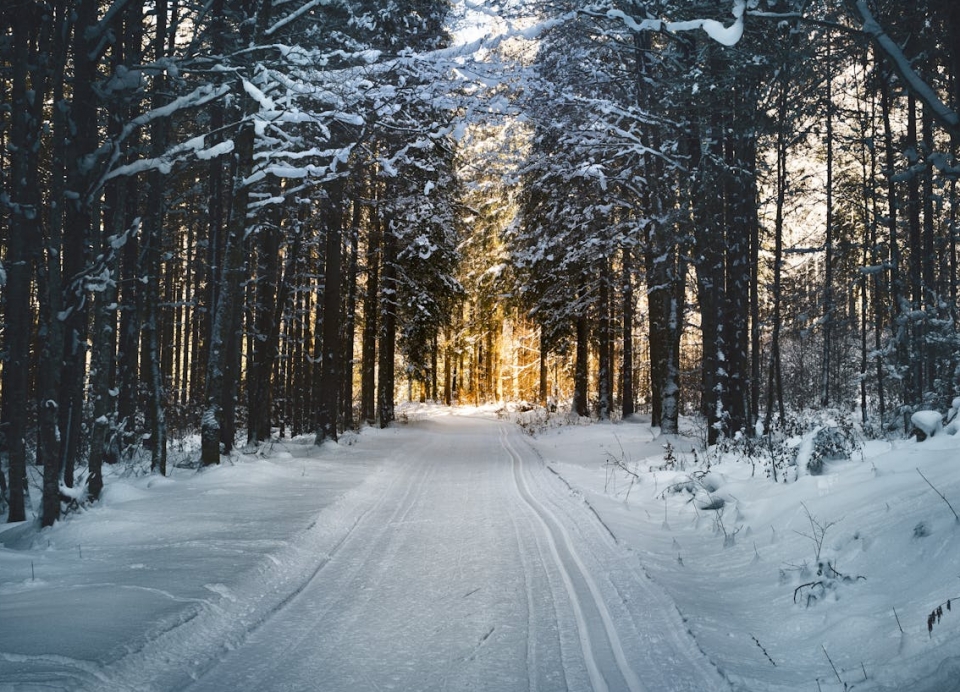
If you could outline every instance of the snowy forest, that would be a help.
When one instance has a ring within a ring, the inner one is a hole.
[[[11,523],[29,518],[29,493],[42,493],[41,524],[54,524],[70,501],[95,502],[103,489],[103,466],[147,458],[155,473],[167,474],[171,442],[199,434],[197,465],[217,464],[237,446],[309,433],[319,445],[351,429],[392,424],[399,400],[465,403],[513,402],[607,420],[645,412],[664,433],[676,432],[681,416],[701,417],[705,443],[769,435],[805,411],[835,409],[874,436],[909,436],[916,410],[946,411],[959,393],[957,222],[960,128],[960,5],[953,0],[561,0],[452,3],[447,0],[5,0],[0,7],[0,301],[2,508]],[[42,488],[31,487],[29,468],[42,471]]]

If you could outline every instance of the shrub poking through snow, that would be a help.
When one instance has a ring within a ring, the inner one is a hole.
[[[854,577],[839,572],[831,561],[819,562],[816,575],[821,578],[796,586],[794,593],[794,603],[804,602],[808,608],[818,601],[824,599],[829,593],[833,593],[840,584],[850,584],[860,581],[865,581],[866,577],[858,575]]]
[[[810,525],[810,533],[797,531],[798,534],[811,540],[814,545],[815,557],[814,561],[817,566],[816,574],[818,578],[799,585],[794,589],[794,603],[803,603],[808,607],[821,600],[834,591],[839,585],[853,583],[867,579],[862,576],[851,576],[840,572],[835,566],[835,562],[822,557],[824,543],[827,531],[836,523],[822,521],[813,516],[805,504],[801,503]]]
[[[721,439],[716,446],[716,456],[730,456],[742,462],[750,462],[754,475],[759,464],[766,476],[775,482],[786,482],[794,480],[805,472],[815,475],[823,474],[826,463],[851,458],[857,453],[862,451],[862,434],[854,422],[839,411],[830,410],[797,417],[791,416],[778,420],[765,431],[759,424],[756,436],[738,435]]]
[[[806,463],[807,470],[813,475],[819,475],[823,473],[825,463],[852,458],[855,453],[861,450],[862,442],[854,426],[848,420],[840,420],[839,422],[825,425],[815,430],[812,440],[812,446],[809,457]]]
[[[629,456],[620,444],[620,455],[618,456],[608,451],[606,453],[608,458],[605,464],[606,472],[605,492],[609,492],[612,482],[615,486],[616,477],[618,472],[623,472],[628,478],[628,486],[625,492],[624,501],[628,501],[631,492],[635,484],[639,483],[641,479],[637,471],[637,463],[630,461]],[[618,443],[620,438],[616,438]]]
[[[928,635],[932,637],[933,629],[935,625],[939,624],[944,614],[944,609],[948,612],[952,610],[951,601],[957,599],[948,599],[947,601],[935,607],[929,615],[927,621]]]

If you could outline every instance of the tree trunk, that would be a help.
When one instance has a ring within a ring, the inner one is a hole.
[[[621,376],[622,382],[622,418],[627,418],[635,413],[635,404],[633,360],[633,344],[634,298],[632,268],[632,251],[628,245],[624,245],[622,249],[622,318],[623,338]]]
[[[728,431],[731,435],[743,432],[751,436],[755,432],[750,425],[749,398],[749,310],[751,269],[750,264],[750,245],[753,225],[757,222],[756,138],[750,129],[754,120],[752,89],[746,87],[743,91],[747,98],[738,102],[739,133],[728,143],[728,167],[733,173],[728,177],[725,192],[727,207],[725,226],[726,243],[725,272],[726,291],[724,295],[722,335],[725,360],[721,367],[721,375],[726,379],[724,407],[728,422]]]
[[[782,281],[784,216],[788,175],[787,169],[788,143],[786,128],[790,82],[789,55],[781,69],[780,87],[778,97],[778,110],[776,146],[776,191],[772,293],[772,315],[766,411],[764,425],[766,432],[772,429],[774,406],[776,401],[780,424],[784,424],[785,412],[782,382],[780,341],[782,325]]]
[[[253,444],[268,440],[271,434],[273,407],[272,387],[284,298],[280,294],[280,205],[273,205],[266,215],[266,222],[261,227],[255,240],[256,244],[257,271],[256,284],[252,292],[255,297],[252,308],[252,321],[253,345],[248,354],[247,391],[247,442]],[[276,198],[282,193],[277,182],[270,194]]]
[[[661,414],[660,423],[661,433],[675,435],[679,433],[680,398],[680,344],[683,328],[686,275],[686,262],[681,252],[674,248],[671,254],[668,286],[670,290],[661,297],[667,302],[664,311],[665,322],[664,343],[664,358],[662,372],[663,378],[660,389],[661,399],[660,408]]]
[[[880,93],[881,117],[884,129],[883,144],[886,153],[887,209],[889,256],[889,291],[891,312],[889,317],[893,332],[894,367],[898,370],[906,363],[906,358],[902,319],[903,305],[902,306],[903,293],[900,272],[900,251],[898,219],[899,204],[898,200],[895,175],[896,165],[896,151],[894,147],[894,135],[891,123],[892,106],[889,91],[889,81],[891,72],[887,71],[877,81]],[[879,62],[883,57],[876,57]]]
[[[925,325],[921,316],[924,302],[924,290],[922,276],[922,238],[920,184],[920,176],[916,169],[919,164],[919,147],[917,105],[915,97],[908,93],[906,147],[908,164],[912,169],[907,182],[907,213],[909,257],[908,272],[910,300],[910,317],[906,326],[909,340],[909,354],[905,364],[907,371],[905,382],[905,403],[911,410],[903,412],[906,427],[910,413],[922,404],[924,392],[927,383],[923,381],[925,350]]]
[[[365,256],[366,274],[366,283],[364,297],[364,319],[361,350],[361,418],[369,425],[375,424],[377,418],[376,399],[377,391],[376,380],[377,358],[377,344],[380,290],[379,281],[380,275],[381,221],[375,213],[368,234]]]
[[[343,180],[339,179],[329,185],[323,204],[323,220],[325,232],[325,260],[323,306],[323,327],[320,378],[320,402],[315,443],[320,446],[325,440],[338,440],[338,428],[337,424],[341,386],[341,302],[343,202]]]
[[[26,520],[26,445],[28,401],[28,379],[30,367],[30,339],[32,331],[31,280],[35,249],[40,241],[40,211],[36,188],[30,184],[39,177],[32,169],[38,166],[39,124],[28,94],[30,31],[34,25],[28,12],[24,10],[11,12],[12,44],[12,71],[10,149],[10,202],[9,233],[4,261],[7,277],[5,289],[5,344],[6,356],[3,369],[3,395],[7,426],[6,437],[9,459],[9,523]]]
[[[826,204],[825,246],[824,264],[825,270],[823,296],[823,314],[822,318],[823,332],[822,358],[820,376],[820,406],[826,408],[830,403],[831,367],[834,310],[833,283],[834,206],[833,201],[834,147],[833,136],[832,68],[831,39],[828,31],[827,37],[826,114]]]
[[[542,406],[547,406],[549,393],[548,390],[548,365],[547,358],[548,352],[544,338],[542,325],[539,330],[539,401]]]
[[[379,427],[384,428],[395,420],[394,398],[396,333],[397,289],[396,261],[397,257],[397,242],[391,222],[386,222],[383,229],[382,284],[380,303],[381,324],[378,347],[378,360],[377,403]]]
[[[146,382],[147,418],[151,456],[151,470],[166,476],[166,444],[165,395],[160,350],[160,301],[161,267],[165,198],[164,190],[165,178],[159,170],[152,170],[148,175],[147,210],[144,218],[140,278],[144,294],[143,307],[141,363]],[[158,0],[156,6],[156,23],[154,43],[154,58],[162,61],[166,51],[168,0]],[[160,157],[167,150],[168,128],[166,118],[152,121],[150,131],[150,152],[153,157]],[[166,102],[166,80],[162,73],[154,76],[151,100],[153,109],[161,108]]]
[[[587,316],[582,313],[576,316],[576,349],[574,383],[573,412],[582,417],[589,416],[588,389],[589,374],[588,370],[589,348],[589,324]]]
[[[349,259],[347,267],[347,294],[345,303],[345,317],[341,337],[341,342],[343,351],[341,356],[343,372],[341,390],[341,401],[340,406],[342,430],[354,429],[354,338],[356,327],[356,318],[359,266],[359,235],[362,219],[361,212],[362,208],[359,200],[354,200],[351,225],[349,231]]]
[[[65,213],[62,255],[62,271],[65,278],[62,308],[53,319],[63,319],[64,339],[61,346],[63,367],[58,405],[60,442],[60,460],[45,460],[44,478],[43,525],[49,526],[59,517],[60,483],[72,488],[74,464],[80,453],[88,331],[88,302],[86,298],[85,276],[90,264],[89,251],[94,221],[92,213],[91,178],[93,168],[90,159],[98,149],[98,98],[95,91],[100,35],[97,25],[97,0],[80,0],[75,9],[74,41],[72,50],[73,76],[68,121],[69,133],[65,160],[67,165]]]
[[[943,400],[943,388],[937,386],[937,378],[943,363],[949,362],[949,353],[942,348],[941,343],[949,341],[952,336],[953,329],[948,329],[943,333],[934,335],[930,332],[944,328],[935,326],[942,324],[939,313],[942,291],[936,276],[935,267],[938,261],[938,254],[935,240],[934,193],[933,166],[929,158],[934,152],[933,121],[928,109],[924,108],[922,114],[922,147],[924,155],[924,169],[922,177],[922,211],[923,215],[921,267],[922,303],[926,318],[923,369],[920,375],[928,390],[933,393],[939,406],[949,406],[951,399]]]
[[[453,402],[453,367],[454,360],[452,350],[452,346],[450,342],[449,327],[447,327],[445,340],[446,344],[444,351],[444,389],[443,398],[445,406],[451,406]]]
[[[205,377],[206,385],[206,401],[201,423],[201,461],[204,465],[219,464],[223,419],[223,401],[233,384],[226,381],[232,344],[236,339],[235,327],[244,277],[244,262],[243,251],[247,222],[246,215],[250,191],[245,181],[252,172],[254,144],[254,124],[248,120],[243,122],[235,139],[235,182],[217,302],[212,311],[214,318]]]
[[[644,258],[645,263],[647,290],[649,367],[651,415],[651,425],[658,428],[662,422],[662,408],[666,342],[666,323],[665,308],[667,301],[663,296],[670,293],[666,276],[666,262],[661,260],[660,253],[668,252],[660,243],[660,235],[655,227],[660,221],[650,220],[647,225],[647,233]]]
[[[609,262],[604,258],[600,270],[598,341],[598,416],[600,420],[609,420],[613,406],[613,381],[612,342],[609,285],[611,279]]]
[[[719,373],[724,355],[719,317],[724,298],[724,272],[721,240],[723,236],[722,211],[719,207],[717,191],[714,186],[720,175],[717,164],[723,155],[717,150],[720,143],[720,128],[715,124],[706,128],[691,146],[691,151],[701,155],[696,172],[694,205],[693,206],[696,235],[697,262],[696,269],[698,302],[700,307],[702,352],[701,365],[701,411],[707,423],[708,444],[715,444],[725,428],[725,415],[721,393],[722,382]],[[709,149],[702,153],[700,141],[710,142]]]

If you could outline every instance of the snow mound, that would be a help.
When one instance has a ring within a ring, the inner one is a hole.
[[[921,441],[927,437],[933,437],[942,431],[942,418],[939,412],[930,410],[916,411],[911,417],[911,423],[915,428],[923,433],[923,437],[917,437]]]

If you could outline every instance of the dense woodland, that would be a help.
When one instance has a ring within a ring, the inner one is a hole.
[[[396,402],[408,398],[456,404],[517,400],[604,419],[645,412],[666,432],[676,432],[679,415],[701,415],[708,441],[770,431],[805,409],[839,408],[874,434],[909,433],[909,414],[923,407],[945,411],[958,392],[957,146],[960,135],[960,5],[953,0],[574,0],[471,7],[486,20],[484,39],[457,38],[465,7],[442,0],[5,0],[0,7],[0,316],[3,500],[10,522],[29,516],[28,493],[42,493],[41,522],[55,522],[67,497],[97,501],[105,466],[149,457],[153,471],[166,474],[171,440],[200,435],[199,464],[216,464],[238,444],[311,433],[319,445],[348,429],[392,423]],[[42,470],[42,488],[29,487],[32,467]]]

